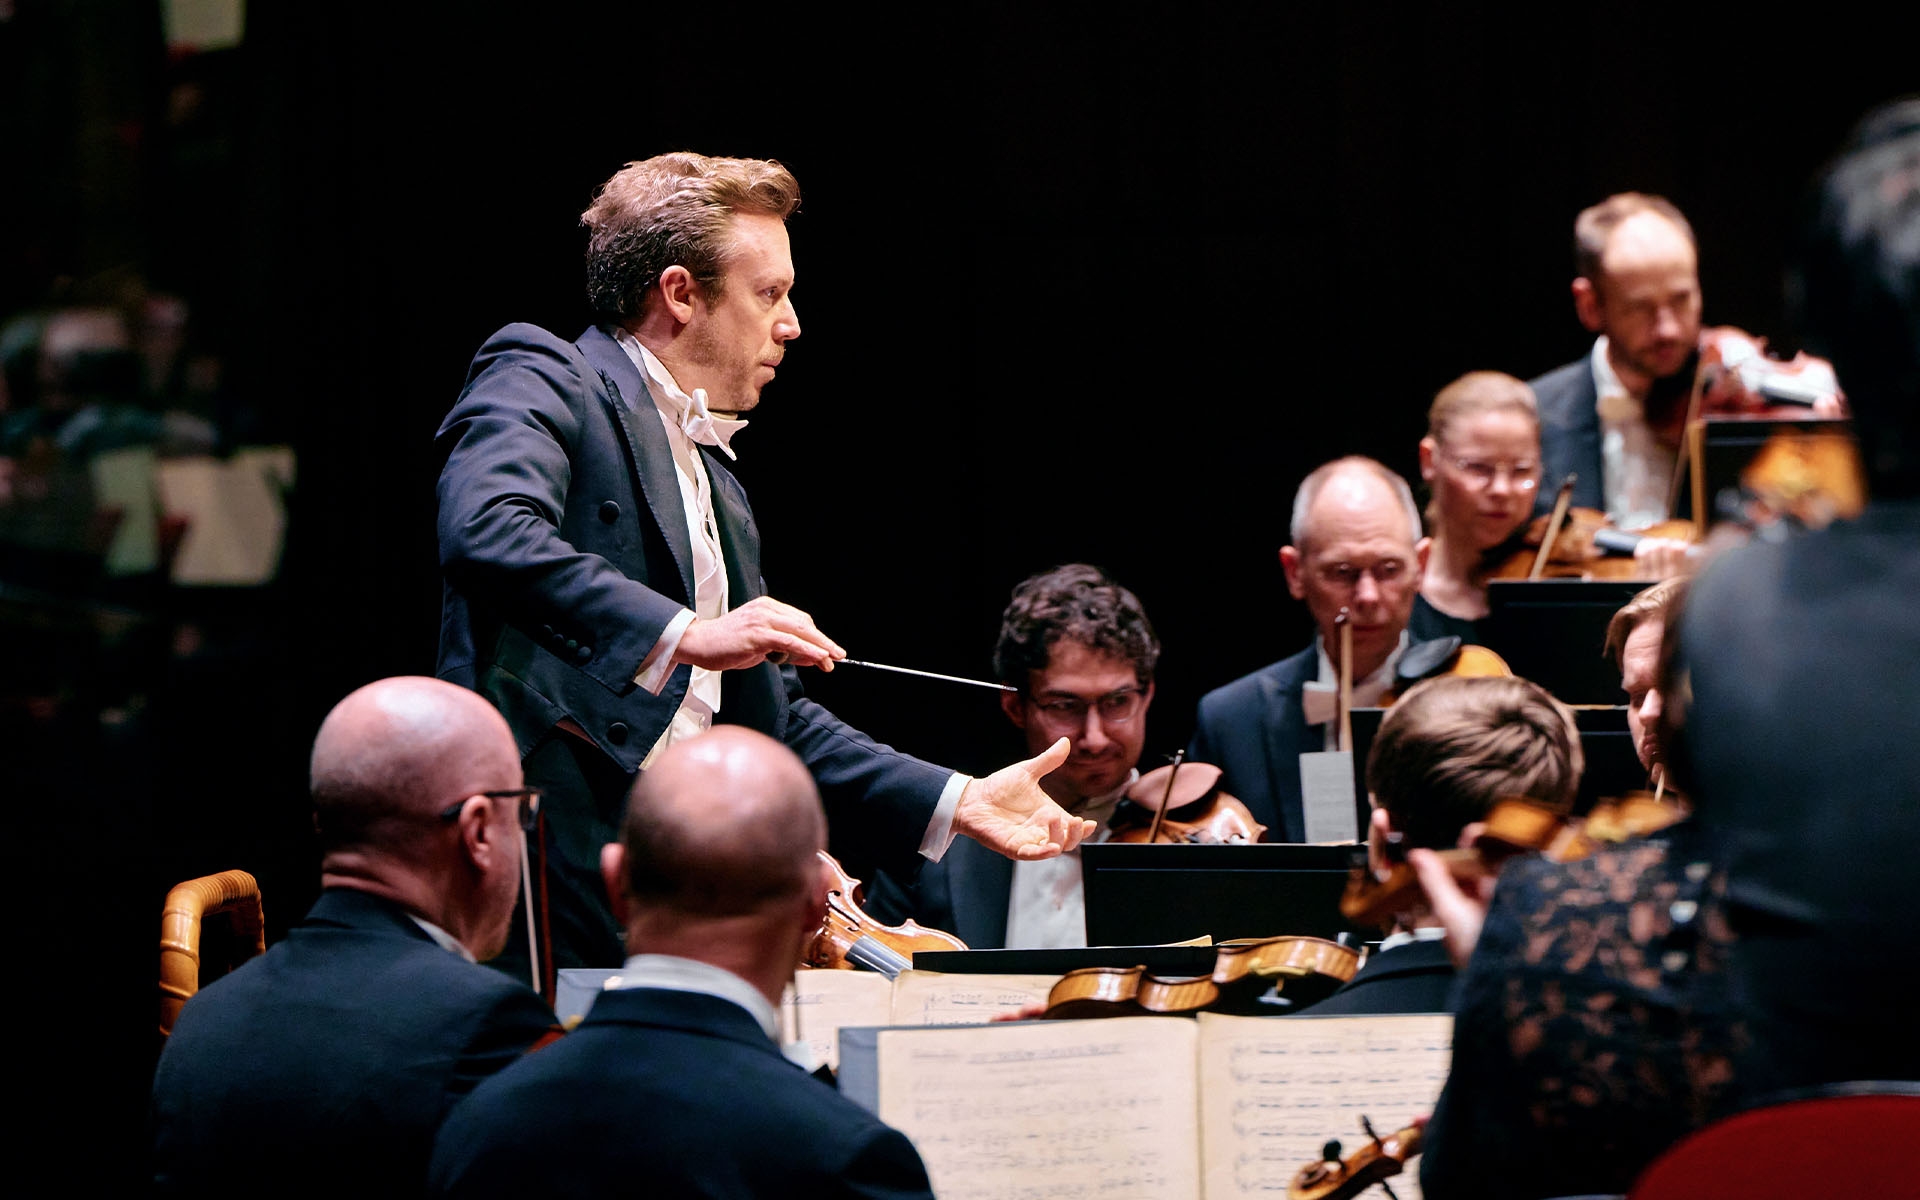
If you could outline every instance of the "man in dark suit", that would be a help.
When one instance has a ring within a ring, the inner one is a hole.
[[[509,731],[498,713],[471,692],[431,678],[396,678],[373,683],[349,695],[326,717],[313,746],[311,772],[315,820],[323,851],[321,896],[304,921],[264,954],[193,997],[184,1007],[160,1060],[153,1090],[155,1180],[164,1194],[225,1195],[292,1189],[313,1194],[418,1195],[435,1131],[455,1100],[554,1031],[553,1015],[525,985],[474,964],[503,946],[520,881],[525,841],[523,818],[532,804]]]
[[[1366,771],[1373,807],[1367,838],[1369,869],[1383,881],[1414,847],[1437,850],[1471,845],[1491,809],[1501,799],[1522,795],[1549,805],[1572,805],[1584,761],[1571,713],[1540,686],[1511,676],[1443,676],[1416,684],[1389,709],[1371,746]],[[1444,940],[1446,930],[1416,887],[1388,915],[1387,935],[1353,979],[1308,1012],[1323,1014],[1449,1012],[1455,971]]]
[[[598,847],[612,837],[633,776],[668,746],[722,722],[757,728],[793,747],[814,774],[827,804],[839,856],[911,877],[920,853],[937,858],[957,831],[1011,857],[1047,858],[1072,848],[1091,826],[1068,817],[1034,782],[1066,756],[1064,740],[1037,759],[974,781],[875,743],[803,697],[795,666],[828,669],[845,654],[804,612],[769,597],[760,573],[760,537],[744,492],[721,461],[800,329],[790,294],[795,277],[784,220],[799,202],[797,182],[777,162],[672,154],[630,164],[607,181],[587,211],[589,297],[602,322],[572,343],[529,325],[507,326],[484,345],[440,434],[439,535],[445,590],[438,673],[493,700],[514,730],[528,776],[550,800],[541,888],[557,966],[612,966],[620,960],[620,935],[597,871]],[[860,821],[838,819],[856,805]]]
[[[1543,477],[1535,507],[1546,512],[1566,475],[1578,475],[1572,503],[1604,511],[1625,528],[1636,528],[1666,518],[1667,493],[1678,447],[1663,430],[1674,403],[1685,404],[1701,327],[1701,300],[1694,235],[1685,217],[1666,198],[1623,192],[1580,212],[1575,223],[1575,278],[1571,286],[1577,316],[1597,340],[1590,354],[1530,381],[1540,408]]]
[[[674,1197],[931,1197],[926,1171],[908,1139],[782,1056],[778,1044],[778,1003],[824,914],[824,817],[812,779],[794,753],[754,730],[722,728],[668,749],[636,784],[619,843],[604,849],[604,879],[625,924],[631,957],[568,1037],[484,1083],[441,1129],[430,1173],[430,1194],[450,1197],[601,1197],[633,1189]]]
[[[1018,690],[1001,694],[1003,710],[1036,755],[1064,736],[1072,742],[1069,759],[1039,781],[1043,790],[1070,813],[1097,823],[1088,840],[1105,840],[1108,822],[1128,785],[1137,778],[1160,645],[1139,599],[1096,567],[1075,562],[1029,577],[1016,587],[1003,618],[994,656],[995,677]],[[883,921],[913,920],[954,933],[972,949],[1085,946],[1085,913],[1078,851],[1037,862],[1015,862],[962,840],[940,861],[921,868],[918,883],[903,889],[884,875],[868,888],[868,911]]]
[[[1200,701],[1187,757],[1222,768],[1222,788],[1245,804],[1270,841],[1297,842],[1309,840],[1302,803],[1299,755],[1331,748],[1328,723],[1335,718],[1341,637],[1337,619],[1344,610],[1351,619],[1353,705],[1371,706],[1394,681],[1394,669],[1407,644],[1406,629],[1428,552],[1417,509],[1405,481],[1372,458],[1348,457],[1325,464],[1310,474],[1295,493],[1289,544],[1278,552],[1292,597],[1306,603],[1317,627],[1315,642],[1300,653],[1209,692]]]

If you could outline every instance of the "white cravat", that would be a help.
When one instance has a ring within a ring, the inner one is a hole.
[[[1327,725],[1325,749],[1333,749],[1339,733],[1333,724],[1338,714],[1338,674],[1317,634],[1316,645],[1318,661],[1318,679],[1303,684],[1301,701],[1306,725]],[[1411,638],[1403,629],[1398,645],[1381,666],[1362,679],[1354,681],[1351,688],[1351,707],[1372,707],[1394,681],[1394,671]]]
[[[1078,848],[1050,859],[1013,862],[1004,948],[1016,949],[1076,948],[1086,946],[1083,869]],[[1127,787],[1140,777],[1136,769],[1118,789],[1082,804],[1074,816],[1097,821],[1096,831],[1082,842],[1104,842],[1112,835],[1107,823]]]
[[[745,422],[715,419],[706,408],[704,389],[684,393],[658,358],[627,330],[616,327],[613,336],[648,381],[676,466],[676,477],[688,523],[695,582],[694,608],[670,625],[635,676],[636,683],[657,695],[670,675],[679,639],[693,619],[716,620],[729,610],[728,586],[713,504],[710,477],[693,443],[713,444],[732,458],[729,441]],[[721,704],[721,673],[694,665],[685,699],[664,732],[641,763],[644,770],[668,745],[707,730]]]
[[[1676,456],[1675,451],[1661,445],[1646,421],[1643,405],[1632,397],[1618,377],[1607,356],[1608,340],[1604,335],[1597,339],[1590,359],[1597,393],[1596,409],[1601,429],[1602,483],[1607,515],[1622,530],[1638,530],[1665,519]]]

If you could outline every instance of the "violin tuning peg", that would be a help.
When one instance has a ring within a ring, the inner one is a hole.
[[[1322,1154],[1325,1161],[1337,1163],[1341,1161],[1342,1153],[1342,1145],[1338,1139],[1331,1139],[1325,1143],[1322,1149]]]
[[[1364,1113],[1360,1117],[1361,1126],[1367,1137],[1377,1144],[1382,1140],[1376,1132],[1369,1119]]]
[[[1398,1200],[1397,1196],[1388,1184],[1384,1180],[1376,1181],[1381,1190],[1385,1193],[1389,1200]]]

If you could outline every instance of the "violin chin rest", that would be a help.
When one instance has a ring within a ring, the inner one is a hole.
[[[1462,639],[1456,634],[1430,640],[1410,643],[1396,665],[1395,676],[1402,685],[1409,685],[1423,680],[1444,670],[1458,653],[1462,645]]]

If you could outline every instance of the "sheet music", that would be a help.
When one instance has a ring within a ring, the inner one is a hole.
[[[1202,1014],[1198,1017],[1202,1139],[1208,1200],[1255,1194],[1284,1195],[1295,1172],[1321,1157],[1325,1142],[1337,1137],[1350,1151],[1364,1141],[1359,1118],[1364,1114],[1382,1137],[1432,1112],[1450,1065],[1451,1014],[1273,1019]],[[1390,1183],[1403,1200],[1418,1200],[1417,1160]]]
[[[1354,842],[1360,834],[1356,826],[1353,753],[1349,750],[1300,753],[1298,760],[1301,777],[1305,841],[1309,843]]]
[[[982,1024],[997,1016],[1015,1013],[1031,1004],[1044,1004],[1053,985],[1060,981],[1057,975],[945,973],[911,970],[903,971],[894,982],[890,1023],[894,1025]]]
[[[783,996],[781,1011],[783,1041],[805,1041],[815,1061],[838,1071],[838,1033],[842,1026],[877,1026],[890,1024],[893,982],[873,971],[828,969],[798,971]]]
[[[972,1029],[891,1029],[878,1033],[880,1117],[914,1140],[941,1200],[1197,1200],[1200,1195],[1194,1064],[1195,1023],[1180,1017],[1131,1017],[996,1025]]]

